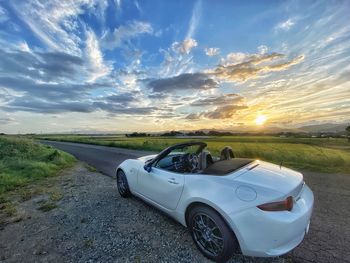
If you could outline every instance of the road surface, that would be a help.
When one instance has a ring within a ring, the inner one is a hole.
[[[310,231],[301,245],[290,253],[285,256],[295,262],[350,262],[350,211],[349,207],[350,201],[350,175],[340,174],[328,174],[309,172],[304,172],[304,176],[306,183],[310,186],[314,193],[315,197],[315,202],[314,211],[311,223]],[[74,155],[78,159],[87,163],[106,175],[114,176],[116,167],[124,160],[130,158],[136,158],[147,154],[151,154],[151,152],[140,151],[124,149],[75,143],[44,141],[42,143],[48,144],[70,153]]]
[[[51,141],[47,141],[43,140],[41,143],[50,145],[67,152],[72,154],[78,159],[92,166],[102,173],[109,176],[115,176],[116,167],[123,161],[127,159],[133,158],[137,158],[149,154],[154,154],[154,152],[140,151],[128,149],[109,147],[93,145],[76,143],[63,142]]]

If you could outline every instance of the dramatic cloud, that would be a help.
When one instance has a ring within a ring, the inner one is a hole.
[[[149,23],[145,22],[138,21],[134,21],[132,22],[131,22],[126,25],[122,25],[116,28],[115,28],[113,32],[110,31],[106,31],[101,40],[102,40],[102,46],[107,49],[112,50],[133,39],[142,34],[149,34],[153,33],[153,29],[151,25]]]
[[[246,105],[226,105],[224,106],[220,106],[211,111],[207,111],[199,113],[192,113],[186,116],[186,119],[190,120],[205,119],[222,119],[233,118],[238,111],[248,108]]]
[[[277,30],[282,30],[287,31],[291,29],[295,24],[295,19],[289,18],[291,19],[289,19],[278,24],[275,28]]]
[[[231,93],[232,94],[227,94],[216,96],[211,96],[201,99],[196,100],[191,103],[190,106],[195,107],[200,107],[205,109],[208,108],[213,108],[210,110],[203,111],[199,113],[192,113],[186,116],[186,119],[194,120],[199,119],[222,119],[231,118],[240,110],[248,108],[246,104],[245,98],[240,95]]]
[[[213,75],[222,81],[243,82],[249,79],[258,77],[261,74],[265,74],[270,72],[286,70],[286,69],[303,61],[304,57],[305,56],[301,55],[293,59],[288,61],[282,62],[279,59],[283,57],[283,55],[278,53],[264,54],[260,54],[248,55],[241,53],[230,53],[227,57],[219,66],[212,71],[208,71],[208,75]],[[276,59],[278,62],[272,64],[271,61],[275,61]]]
[[[218,87],[218,83],[209,77],[205,74],[201,73],[186,73],[177,76],[163,79],[152,80],[147,83],[147,86],[154,92],[175,92],[181,90],[204,90],[216,88]]]
[[[0,127],[6,132],[50,130],[51,117],[45,114],[55,114],[62,120],[55,128],[68,130],[75,125],[116,128],[121,123],[124,130],[146,129],[192,129],[203,128],[208,125],[222,129],[239,122],[251,126],[258,112],[263,112],[272,123],[304,123],[311,120],[349,122],[349,44],[350,28],[347,18],[348,4],[344,2],[309,4],[299,0],[280,4],[278,8],[274,5],[259,6],[252,12],[244,2],[233,5],[226,3],[218,5],[209,1],[175,1],[169,9],[160,3],[153,5],[139,1],[107,0],[52,0],[0,1]],[[216,19],[220,16],[229,17],[234,10],[243,14],[234,20]],[[198,122],[183,121],[185,117]],[[236,26],[244,23],[244,28]],[[140,119],[148,119],[141,124]]]
[[[206,55],[209,56],[215,56],[219,54],[220,53],[220,49],[218,48],[205,48],[204,50]]]
[[[172,45],[173,50],[180,53],[181,54],[189,54],[192,49],[198,45],[196,40],[191,38],[188,38],[181,42],[174,42]]]
[[[95,80],[108,74],[111,72],[111,68],[105,65],[102,54],[99,47],[99,43],[96,38],[95,34],[91,31],[88,31],[87,33],[86,48],[86,52],[87,58],[90,64],[91,75],[89,80],[90,82],[94,82]]]

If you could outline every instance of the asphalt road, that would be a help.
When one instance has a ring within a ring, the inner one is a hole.
[[[116,167],[123,161],[127,159],[133,158],[137,158],[149,154],[154,154],[154,152],[141,151],[119,148],[101,146],[67,142],[47,141],[44,140],[40,143],[48,144],[66,152],[70,153],[80,160],[92,166],[102,173],[109,176],[115,176]]]
[[[309,233],[300,246],[285,256],[293,262],[350,262],[350,174],[328,174],[309,172],[303,172],[306,183],[310,186],[314,193],[315,197],[315,205]],[[99,171],[110,176],[114,176],[115,168],[124,160],[130,158],[135,158],[152,153],[148,152],[125,149],[74,143],[43,141],[43,143],[48,144],[70,153],[80,160],[85,162],[94,167]]]

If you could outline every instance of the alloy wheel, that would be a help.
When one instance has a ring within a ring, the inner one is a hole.
[[[195,242],[207,253],[214,257],[220,254],[223,250],[224,245],[223,236],[219,228],[213,219],[207,215],[203,213],[197,213],[193,218],[193,222],[192,226],[193,234],[195,238]]]

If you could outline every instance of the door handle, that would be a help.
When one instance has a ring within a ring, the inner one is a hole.
[[[169,183],[174,184],[180,184],[174,179],[176,178],[169,178],[168,181]]]

